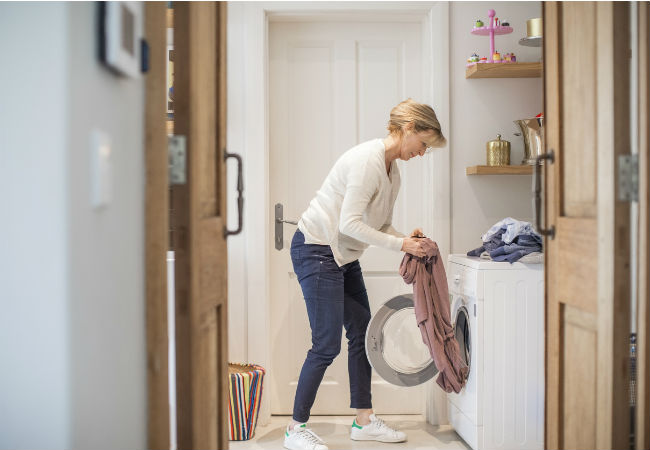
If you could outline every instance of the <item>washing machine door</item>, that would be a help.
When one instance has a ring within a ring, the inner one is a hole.
[[[437,374],[438,370],[430,355],[428,347],[423,343],[421,333],[416,321],[412,294],[405,294],[392,298],[383,304],[371,319],[367,329],[365,344],[368,360],[375,371],[386,381],[399,386],[415,386],[427,381]]]
[[[452,316],[452,327],[454,331],[455,337],[459,345],[459,349],[462,357],[468,368],[471,372],[471,358],[472,340],[470,322],[470,317],[467,305],[464,297],[459,296],[453,301],[451,310]]]

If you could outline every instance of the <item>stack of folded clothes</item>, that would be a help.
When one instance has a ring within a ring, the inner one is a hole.
[[[534,229],[530,223],[521,221],[508,217],[494,225],[487,233],[482,236],[483,245],[467,253],[467,256],[476,256],[490,259],[501,262],[506,261],[512,263],[518,261],[524,263],[543,263],[542,244],[542,237]]]

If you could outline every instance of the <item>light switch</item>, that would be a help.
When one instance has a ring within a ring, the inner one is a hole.
[[[100,209],[107,206],[112,201],[112,151],[110,138],[105,132],[95,129],[91,133],[91,153],[90,157],[91,165],[90,189],[91,195],[91,206],[95,209]]]

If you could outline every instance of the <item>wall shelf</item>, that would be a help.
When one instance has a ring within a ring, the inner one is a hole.
[[[519,165],[497,166],[476,165],[476,166],[466,167],[466,175],[532,175],[533,169],[533,165]]]
[[[485,78],[537,78],[542,76],[542,62],[516,62],[514,63],[476,63],[466,68],[466,79]]]

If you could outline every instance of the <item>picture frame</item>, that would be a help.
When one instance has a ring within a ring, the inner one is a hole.
[[[130,1],[125,2],[109,1],[100,3],[100,19],[100,59],[110,69],[120,75],[133,78],[140,78],[141,72],[143,25],[143,3]]]

